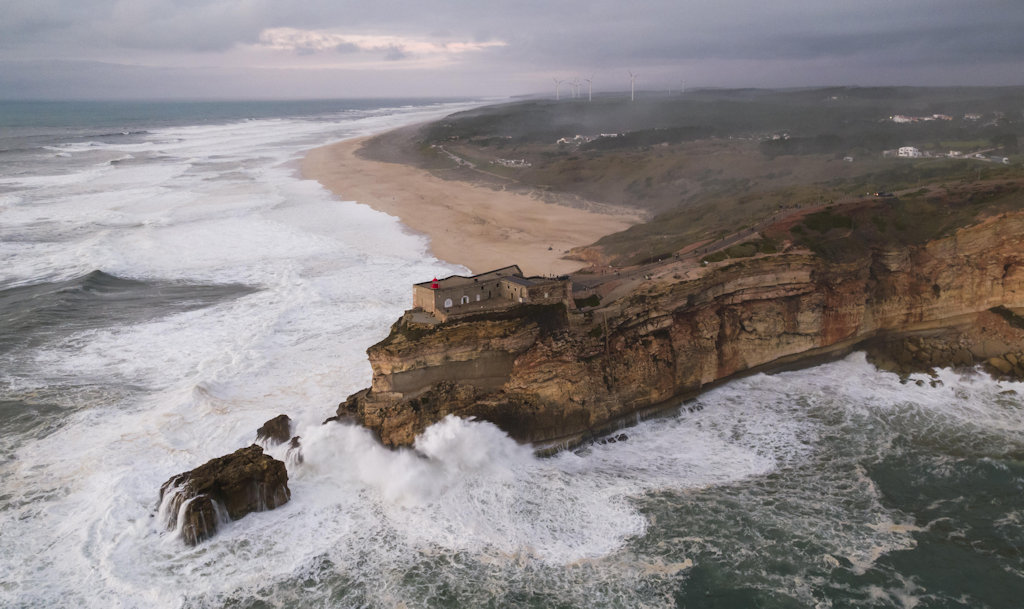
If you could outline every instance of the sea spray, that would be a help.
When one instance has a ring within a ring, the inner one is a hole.
[[[449,414],[440,424],[431,426],[415,440],[414,448],[423,455],[442,464],[454,476],[484,476],[500,480],[508,480],[516,469],[533,464],[531,448],[515,442],[493,424],[460,418]]]
[[[327,478],[350,496],[354,493],[372,500],[394,528],[413,545],[461,550],[486,551],[506,555],[536,552],[556,561],[573,560],[604,551],[590,548],[609,548],[642,529],[642,518],[624,504],[574,492],[584,481],[551,467],[553,462],[536,458],[529,447],[518,445],[492,424],[449,417],[425,431],[413,449],[390,450],[379,444],[367,430],[352,425],[333,423],[302,431],[304,462],[294,473],[295,487]],[[545,496],[544,485],[554,479],[561,480]],[[577,517],[561,520],[575,511]]]
[[[153,287],[171,283],[184,303],[198,295],[189,285],[245,285],[251,297],[239,294],[183,312],[178,302],[155,302],[142,318],[116,314],[131,299],[109,299],[110,314],[60,326],[58,332],[0,354],[0,408],[13,409],[0,442],[0,535],[9,553],[0,600],[5,606],[118,605],[174,606],[181,603],[180,544],[168,544],[152,508],[153,494],[166,477],[251,441],[255,423],[286,406],[302,421],[323,420],[324,405],[358,383],[366,368],[360,353],[401,309],[410,281],[447,266],[424,256],[423,238],[405,233],[395,220],[364,207],[338,201],[315,183],[298,180],[286,164],[311,145],[457,109],[411,109],[403,115],[375,111],[346,122],[283,120],[188,128],[156,129],[130,136],[57,143],[61,155],[3,165],[18,172],[0,175],[5,193],[0,224],[0,289],[74,280],[99,269],[107,275]],[[372,293],[352,293],[353,278],[361,272],[392,277]],[[392,243],[391,253],[380,257],[373,237]],[[134,158],[114,165],[107,162],[129,154]],[[225,574],[232,572],[230,559],[221,561]],[[40,577],[52,582],[45,587],[31,584]],[[215,594],[199,581],[199,594]]]
[[[977,412],[999,427],[1014,429],[1020,410],[985,402],[988,394],[1006,390],[988,379],[943,372],[944,388],[916,387],[905,393],[896,377],[875,371],[857,355],[812,371],[753,377],[700,397],[703,409],[641,424],[629,431],[630,440],[537,459],[488,423],[449,419],[428,430],[414,450],[386,450],[363,428],[336,423],[302,426],[306,461],[292,471],[294,501],[277,512],[256,515],[225,528],[205,549],[207,567],[190,566],[181,583],[206,581],[202,598],[246,597],[241,573],[211,562],[274,557],[260,592],[291,598],[286,582],[304,572],[326,586],[320,592],[380,606],[410,598],[441,600],[422,586],[428,581],[454,587],[463,603],[481,602],[521,586],[544,589],[576,605],[601,588],[609,592],[609,603],[625,606],[673,606],[658,600],[672,581],[685,586],[692,568],[699,574],[721,559],[746,580],[811,603],[829,586],[828,573],[838,571],[869,581],[891,579],[889,585],[868,584],[880,594],[897,595],[903,588],[901,575],[877,564],[886,554],[914,549],[915,528],[905,515],[881,505],[880,491],[860,462],[866,456],[892,454],[893,438],[922,425],[937,432],[960,423],[947,420],[947,412]],[[788,576],[757,575],[766,563],[783,559],[801,574],[802,585]],[[209,576],[225,569],[235,577],[233,585],[209,587]],[[938,408],[945,390],[964,401],[961,406]],[[460,577],[481,583],[480,589],[461,588]],[[852,389],[838,383],[845,377],[865,382]],[[894,414],[915,411],[922,414],[908,420]]]

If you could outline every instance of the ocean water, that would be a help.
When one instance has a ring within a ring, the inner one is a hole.
[[[538,458],[488,423],[448,419],[428,429],[412,450],[387,451],[360,427],[321,423],[345,396],[370,382],[365,348],[380,339],[410,300],[410,283],[460,269],[429,256],[426,241],[389,217],[297,178],[294,162],[311,146],[444,115],[479,102],[379,100],[262,104],[0,104],[0,605],[4,607],[779,607],[1013,608],[1024,603],[1024,386],[962,370],[904,382],[867,364],[862,354],[804,371],[749,377],[712,391],[666,415],[625,430],[628,440]],[[304,462],[288,465],[293,500],[275,511],[249,515],[199,546],[188,548],[156,518],[158,489],[170,476],[251,443],[260,424],[281,412],[291,415],[304,446]]]

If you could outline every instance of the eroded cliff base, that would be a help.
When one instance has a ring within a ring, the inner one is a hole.
[[[881,369],[893,372],[903,377],[913,373],[928,373],[937,368],[966,368],[979,366],[994,377],[1024,381],[1024,319],[1019,314],[1004,307],[998,307],[966,318],[962,325],[905,335],[885,336],[868,341],[863,346],[870,362]]]

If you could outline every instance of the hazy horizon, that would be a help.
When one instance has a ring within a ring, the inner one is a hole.
[[[100,96],[50,97],[37,96],[15,97],[0,97],[0,103],[126,103],[262,103],[323,102],[335,100],[437,102],[466,101],[478,101],[490,103],[502,103],[523,100],[541,100],[554,97],[554,87],[550,93],[539,92],[501,96],[471,95],[362,95],[291,97],[278,96],[254,97],[201,95],[178,97],[169,96],[105,97]],[[786,87],[687,87],[686,93],[741,91],[807,91],[837,89],[895,89],[899,88],[920,89],[1015,89],[1024,88],[1024,81],[1014,84],[996,85],[813,85]],[[651,99],[678,94],[676,89],[644,89],[636,88],[636,94],[640,102],[648,95]],[[630,92],[628,87],[624,90],[593,91],[594,99],[608,99],[614,97],[629,98]],[[567,85],[562,84],[561,99],[569,99]],[[586,98],[585,87],[581,97]]]
[[[768,6],[746,0],[680,2],[655,0],[632,6],[608,0],[466,4],[452,1],[401,1],[385,5],[315,0],[287,5],[258,0],[243,3],[197,0],[184,7],[170,0],[138,0],[129,5],[111,0],[29,2],[14,0],[0,25],[0,99],[281,99],[554,96],[554,79],[592,81],[594,92],[629,91],[629,71],[637,74],[637,90],[676,90],[682,88],[779,88],[845,86],[1010,86],[1020,84],[1024,68],[1024,4],[995,0],[970,3],[936,0],[895,5],[882,0],[831,6],[799,0],[783,0]]]

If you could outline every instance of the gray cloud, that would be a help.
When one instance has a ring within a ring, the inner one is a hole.
[[[131,63],[139,52],[176,66],[175,56],[200,53],[205,65],[217,65],[219,55],[241,45],[258,44],[261,33],[270,28],[291,28],[352,34],[507,43],[461,55],[457,64],[438,68],[438,74],[502,71],[508,83],[549,82],[553,73],[641,70],[648,86],[678,81],[680,73],[739,86],[777,72],[791,85],[804,69],[806,84],[817,84],[825,74],[842,82],[869,84],[904,75],[907,83],[923,74],[961,85],[983,74],[998,81],[1000,69],[1007,84],[1020,83],[1024,62],[1024,3],[1017,0],[943,0],[834,2],[803,0],[777,0],[769,4],[752,0],[648,0],[630,3],[619,0],[522,0],[513,3],[478,0],[393,0],[383,4],[356,0],[308,0],[297,3],[260,0],[13,0],[0,21],[0,60],[53,61],[79,59]],[[334,50],[334,56],[361,57],[355,44],[343,43],[332,49],[296,47],[294,55],[311,56]],[[419,57],[398,43],[380,49],[380,56],[390,60],[407,60]],[[760,71],[745,66],[764,65]]]
[[[408,58],[409,56],[401,46],[395,45],[390,45],[385,48],[385,59],[389,61],[396,61]]]

